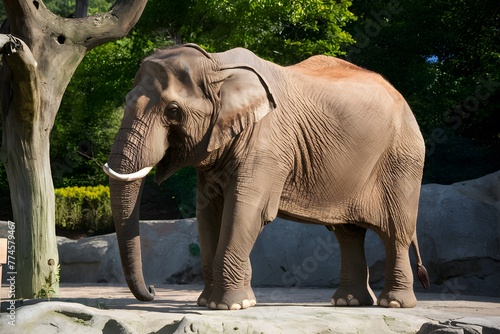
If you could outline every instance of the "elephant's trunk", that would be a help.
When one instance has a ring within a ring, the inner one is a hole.
[[[154,299],[154,287],[146,287],[142,268],[141,247],[139,227],[139,215],[140,201],[144,180],[142,179],[131,181],[121,181],[110,178],[111,203],[122,265],[125,278],[130,290],[137,299],[143,301],[150,301]]]

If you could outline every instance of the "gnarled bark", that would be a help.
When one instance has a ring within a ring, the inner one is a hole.
[[[148,0],[117,0],[107,13],[76,19],[61,18],[50,12],[40,0],[3,0],[7,16],[9,32],[15,39],[0,34],[0,44],[4,61],[1,69],[2,149],[0,156],[5,166],[10,187],[15,224],[17,278],[16,283],[16,298],[31,298],[41,290],[53,267],[47,265],[50,258],[58,263],[57,244],[55,233],[54,193],[50,165],[50,133],[64,92],[74,72],[88,50],[103,43],[125,36],[138,20]]]

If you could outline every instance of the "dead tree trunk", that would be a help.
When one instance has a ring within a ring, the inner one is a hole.
[[[88,50],[103,43],[125,36],[138,20],[148,0],[117,0],[107,13],[79,19],[67,19],[56,16],[47,9],[41,0],[2,0],[6,11],[10,36],[0,35],[0,45],[4,61],[0,71],[1,84],[2,138],[1,159],[5,166],[9,183],[15,224],[15,246],[16,298],[32,298],[43,289],[52,288],[57,295],[58,290],[53,271],[58,262],[57,243],[55,233],[55,214],[54,193],[50,165],[50,134],[64,92],[74,72]]]

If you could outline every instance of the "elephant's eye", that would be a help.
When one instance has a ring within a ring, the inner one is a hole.
[[[181,111],[179,106],[176,102],[172,102],[168,104],[165,110],[165,115],[169,121],[180,121],[181,115]]]

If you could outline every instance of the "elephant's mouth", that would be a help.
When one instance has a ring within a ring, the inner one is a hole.
[[[155,170],[154,181],[158,184],[159,184],[164,181],[172,174],[173,174],[173,170],[171,161],[172,160],[167,158],[167,153],[158,163]]]

